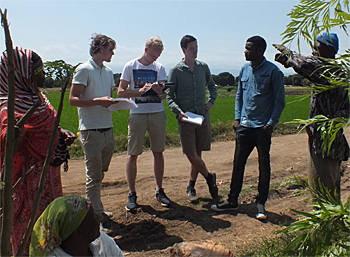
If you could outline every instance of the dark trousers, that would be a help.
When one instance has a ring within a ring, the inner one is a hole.
[[[236,130],[236,142],[231,183],[231,189],[229,195],[229,201],[232,202],[237,201],[237,200],[242,188],[245,167],[248,157],[256,146],[258,154],[259,170],[259,178],[257,202],[264,205],[267,200],[269,189],[271,171],[270,164],[270,154],[271,138],[271,134],[267,133],[263,127],[259,128],[247,128],[240,125]]]

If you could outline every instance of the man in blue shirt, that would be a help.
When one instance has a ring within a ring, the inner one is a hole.
[[[268,196],[271,170],[270,165],[270,157],[271,135],[274,127],[278,122],[285,105],[284,85],[283,80],[284,76],[277,66],[265,59],[264,54],[266,47],[266,42],[261,36],[254,36],[247,39],[244,52],[246,60],[251,62],[245,64],[242,68],[239,75],[239,82],[236,96],[234,128],[236,132],[236,143],[231,184],[231,188],[228,199],[220,204],[212,205],[211,208],[216,211],[238,210],[238,198],[242,188],[245,166],[247,159],[255,146],[258,152],[259,174],[258,195],[256,199],[257,209],[257,213],[256,217],[259,219],[266,219],[265,204]]]

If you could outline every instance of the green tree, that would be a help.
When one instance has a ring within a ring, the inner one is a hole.
[[[299,86],[303,86],[302,82],[303,78],[301,75],[297,74],[292,74],[294,75],[285,76],[284,79],[284,84],[286,85]]]
[[[213,75],[213,79],[216,84],[224,87],[227,86],[231,86],[235,84],[235,77],[231,74],[228,72],[223,72],[217,75]]]
[[[120,79],[122,74],[121,73],[117,73],[115,74],[114,75],[114,81],[116,86],[118,87],[120,82]]]
[[[49,61],[44,63],[45,81],[45,87],[51,88],[54,87],[63,87],[67,81],[68,80],[66,79],[71,77],[75,69],[80,63],[74,66],[65,62],[65,61],[61,60],[58,60],[54,61]]]

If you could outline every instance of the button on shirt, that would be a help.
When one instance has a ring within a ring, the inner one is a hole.
[[[177,117],[179,113],[189,111],[200,115],[204,115],[206,111],[204,109],[206,101],[206,87],[208,87],[209,94],[208,99],[213,105],[217,97],[217,90],[211,74],[208,65],[201,61],[195,60],[195,67],[193,73],[191,70],[182,60],[169,71],[168,81],[174,82],[174,86],[170,88],[167,97],[167,102],[171,110]]]
[[[278,67],[265,59],[258,67],[252,67],[251,63],[245,64],[240,71],[238,88],[237,90],[235,106],[235,119],[240,120],[240,124],[245,127],[255,128],[262,127],[268,124],[268,125],[275,126],[278,122],[285,105],[284,76]]]

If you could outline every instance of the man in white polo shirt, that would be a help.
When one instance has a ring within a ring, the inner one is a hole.
[[[114,53],[116,46],[116,42],[112,39],[104,35],[98,34],[94,34],[92,40],[90,50],[91,59],[77,67],[74,75],[69,99],[71,106],[78,106],[79,122],[79,139],[84,152],[87,179],[86,182],[86,196],[98,216],[102,221],[113,213],[104,212],[100,194],[101,185],[104,174],[108,169],[115,148],[112,118],[111,113],[107,108],[115,102],[112,97],[112,89],[115,85],[112,70],[103,64],[105,62],[110,62]]]

